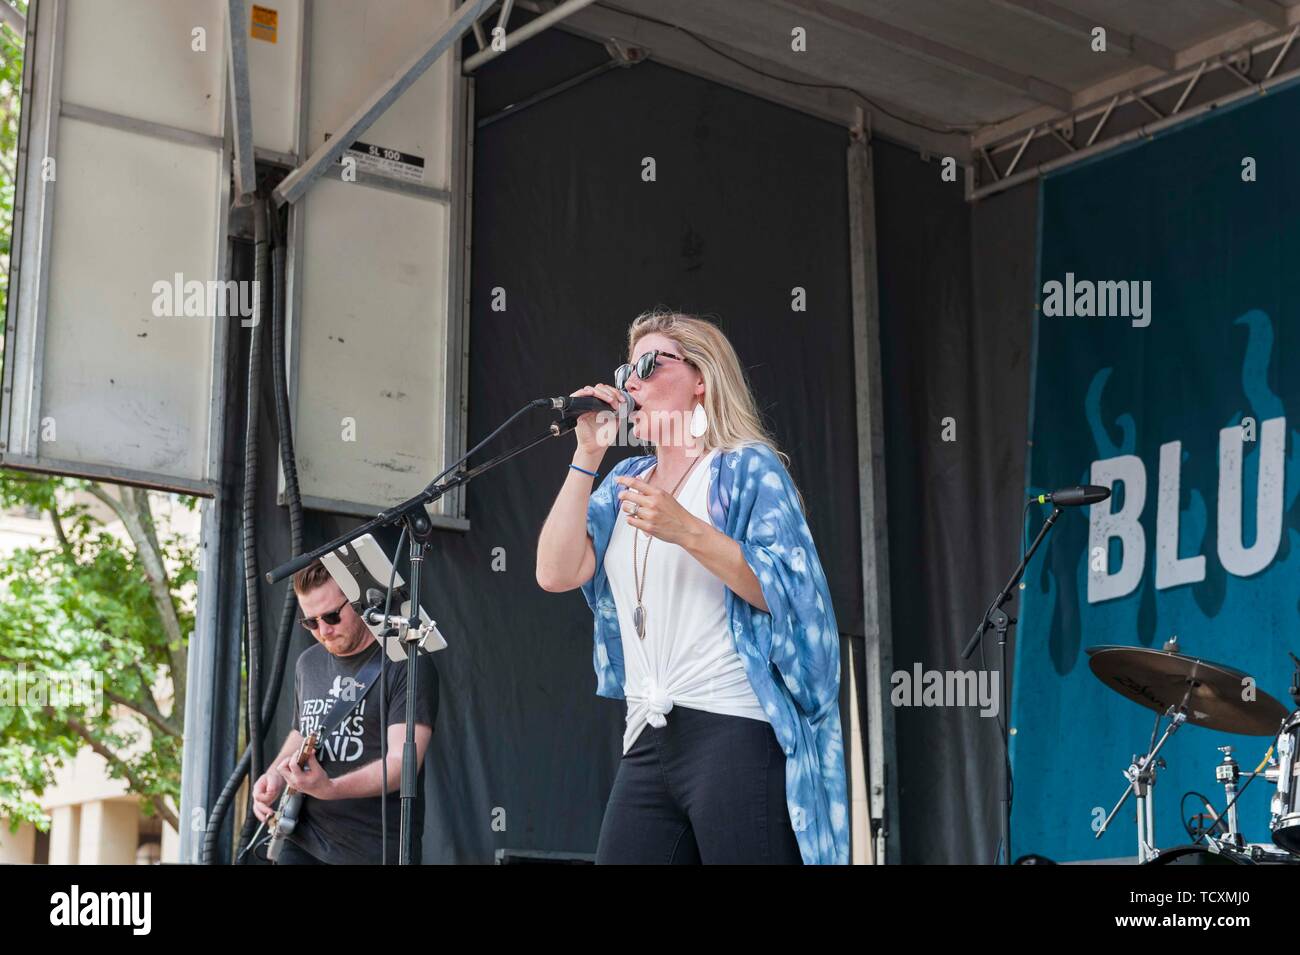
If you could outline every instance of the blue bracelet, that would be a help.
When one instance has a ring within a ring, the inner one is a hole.
[[[573,469],[577,470],[594,478],[598,477],[598,474],[596,472],[590,471],[580,467],[575,464],[570,464],[569,467]]]

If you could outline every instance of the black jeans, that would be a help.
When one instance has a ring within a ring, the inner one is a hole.
[[[603,820],[596,855],[596,864],[801,864],[802,860],[787,808],[784,753],[769,722],[697,710],[678,706],[669,711],[664,728],[645,726],[628,752],[622,756]]]

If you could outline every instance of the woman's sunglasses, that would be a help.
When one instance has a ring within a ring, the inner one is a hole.
[[[341,612],[343,608],[349,605],[350,601],[345,601],[340,607],[333,611],[313,617],[304,617],[301,621],[303,626],[309,630],[315,631],[318,627],[321,620],[332,626],[337,626],[341,621]]]
[[[649,379],[657,367],[659,358],[668,358],[689,363],[689,360],[677,355],[656,349],[643,353],[634,364],[624,364],[618,367],[614,374],[614,386],[621,390],[625,387],[634,371],[641,380]]]

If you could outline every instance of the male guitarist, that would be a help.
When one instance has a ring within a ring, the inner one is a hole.
[[[275,811],[277,800],[286,783],[305,795],[295,828],[280,852],[279,864],[378,864],[381,860],[381,775],[379,721],[380,686],[378,666],[368,664],[384,651],[319,560],[298,572],[292,580],[306,626],[318,641],[298,657],[295,676],[295,723],[271,768],[256,781],[253,792],[255,816],[263,822]],[[385,659],[387,690],[388,862],[396,863],[399,853],[401,757],[405,738],[406,664]],[[424,812],[424,755],[433,732],[438,702],[438,675],[430,655],[419,654],[415,736],[419,769],[412,815],[413,840],[412,861],[419,864]],[[328,723],[328,715],[336,707],[353,708],[324,740],[303,769],[293,763],[305,737]]]

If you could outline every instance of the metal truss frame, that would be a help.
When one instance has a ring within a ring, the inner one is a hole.
[[[1214,110],[1300,79],[1300,52],[1295,42],[1300,33],[1299,24],[1280,34],[1227,53],[1211,56],[1163,78],[1123,91],[1059,118],[1035,124],[1015,135],[1006,135],[981,144],[972,139],[972,149],[978,161],[967,176],[967,198],[975,201],[1127,143],[1150,138],[1159,132]]]

